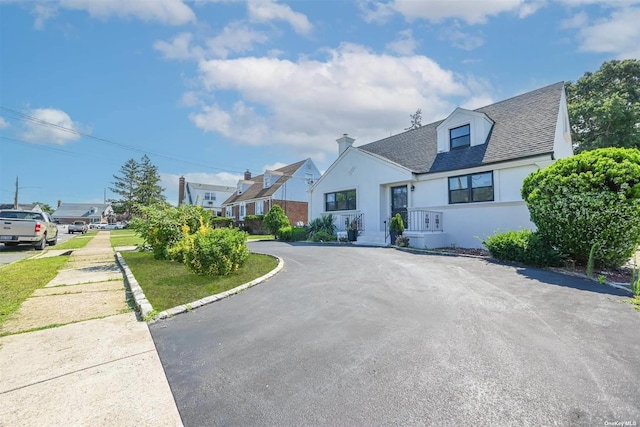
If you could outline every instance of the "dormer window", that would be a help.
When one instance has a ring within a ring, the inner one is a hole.
[[[470,124],[465,125],[450,129],[450,149],[453,149],[469,147],[471,142],[470,133]]]

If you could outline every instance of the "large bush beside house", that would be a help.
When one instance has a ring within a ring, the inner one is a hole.
[[[280,230],[285,227],[290,226],[290,223],[283,209],[278,205],[274,205],[264,217],[263,222],[265,228],[278,239]]]
[[[594,260],[597,266],[616,267],[625,263],[633,254],[640,240],[640,149],[605,148],[586,152],[568,158],[560,159],[547,168],[535,172],[524,179],[522,195],[530,211],[531,219],[537,227],[541,238],[562,253],[579,263],[586,264],[591,250],[595,243]]]

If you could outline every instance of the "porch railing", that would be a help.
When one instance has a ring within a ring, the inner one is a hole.
[[[357,213],[341,214],[333,214],[334,219],[334,223],[336,226],[336,231],[340,232],[345,231],[350,228],[355,228],[360,233],[366,230],[365,229],[364,212],[355,212]]]
[[[405,226],[406,231],[427,232],[443,232],[443,213],[439,212],[420,209],[410,209],[407,213],[407,222]]]

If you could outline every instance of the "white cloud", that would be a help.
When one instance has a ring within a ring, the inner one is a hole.
[[[46,6],[36,5],[34,9],[36,16],[35,28],[41,27],[46,19],[54,15],[57,8],[86,11],[91,17],[105,19],[115,16],[122,18],[134,17],[144,21],[151,21],[169,25],[181,25],[196,21],[196,16],[192,9],[181,0],[60,0],[56,2],[51,2]]]
[[[218,59],[199,62],[199,70],[204,89],[214,94],[219,90],[236,93],[239,99],[232,105],[227,106],[216,103],[207,104],[189,116],[193,123],[204,131],[218,133],[238,142],[254,145],[277,145],[292,148],[298,153],[318,159],[337,150],[336,138],[346,132],[363,143],[378,139],[400,131],[409,124],[407,116],[418,108],[422,108],[424,124],[443,118],[453,110],[458,102],[463,102],[486,93],[476,83],[471,90],[467,82],[470,78],[457,76],[426,56],[417,55],[400,57],[372,52],[359,45],[344,44],[335,49],[328,49],[325,60],[300,59],[296,61],[265,57],[250,57],[226,60]]]
[[[56,15],[56,8],[51,5],[45,4],[36,4],[31,12],[36,16],[33,27],[38,30],[42,30],[46,21]]]
[[[169,41],[159,40],[153,43],[153,47],[162,54],[165,59],[176,60],[187,60],[211,58],[227,58],[230,54],[251,51],[256,43],[265,43],[269,40],[266,34],[251,29],[247,26],[238,22],[227,25],[217,36],[208,39],[203,42],[207,47],[202,47],[193,43],[193,35],[190,33],[180,33]]]
[[[266,165],[263,167],[263,171],[266,170],[276,170],[286,166],[288,165],[286,163],[278,162],[277,162],[272,164]]]
[[[580,42],[579,50],[591,52],[608,53],[615,55],[618,59],[636,59],[640,58],[640,14],[640,8],[624,8],[612,12],[609,17],[598,21],[589,26],[583,28],[579,30],[578,35]]]
[[[413,37],[411,29],[407,29],[399,33],[399,38],[392,42],[386,44],[386,49],[391,51],[400,55],[412,55],[417,47],[418,43]]]
[[[581,28],[587,25],[589,20],[588,15],[584,12],[580,12],[567,19],[566,19],[561,22],[561,28],[566,29]]]
[[[198,46],[192,46],[191,43],[193,37],[191,33],[182,33],[174,37],[170,42],[168,42],[159,40],[154,43],[153,48],[162,53],[165,59],[179,60],[194,59],[202,58],[204,55],[204,50]]]
[[[288,5],[280,4],[273,0],[248,0],[247,4],[249,17],[251,21],[265,23],[275,20],[284,21],[290,24],[298,34],[308,34],[312,31],[313,26],[305,15],[301,13],[293,11]]]
[[[208,40],[206,44],[210,52],[216,57],[226,58],[231,53],[237,53],[250,51],[256,43],[264,43],[268,41],[266,34],[251,29],[242,23],[236,22],[226,26],[220,34]]]
[[[72,121],[69,115],[65,112],[61,110],[50,108],[30,110],[28,114],[36,120],[25,122],[25,130],[21,135],[26,141],[36,143],[49,143],[59,145],[63,145],[70,142],[78,140],[81,136],[78,132],[86,133],[78,123]]]
[[[469,51],[476,49],[480,47],[484,44],[484,38],[480,35],[476,34],[476,35],[453,28],[448,28],[441,32],[440,39],[449,41],[453,47]]]
[[[9,127],[10,126],[8,122],[2,117],[0,117],[0,129],[4,129]]]
[[[433,22],[440,22],[447,19],[459,19],[471,24],[481,24],[486,22],[489,17],[508,12],[514,13],[523,18],[535,12],[545,3],[540,0],[485,0],[481,1],[475,0],[423,0],[419,1],[411,0],[394,0],[388,3],[380,2],[374,2],[360,3],[364,13],[364,19],[368,22],[383,21],[387,19],[395,12],[403,15],[406,20],[411,21],[418,19],[423,19]]]

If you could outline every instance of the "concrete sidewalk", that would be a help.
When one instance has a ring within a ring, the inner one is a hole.
[[[14,334],[0,338],[0,426],[181,426],[182,423],[147,324],[137,320],[136,315],[127,304],[123,276],[116,263],[108,232],[99,232],[85,248],[74,250],[65,268],[44,288],[38,289],[2,327],[1,332]],[[51,249],[40,256],[56,256],[63,252]],[[24,331],[46,327],[33,332]]]

